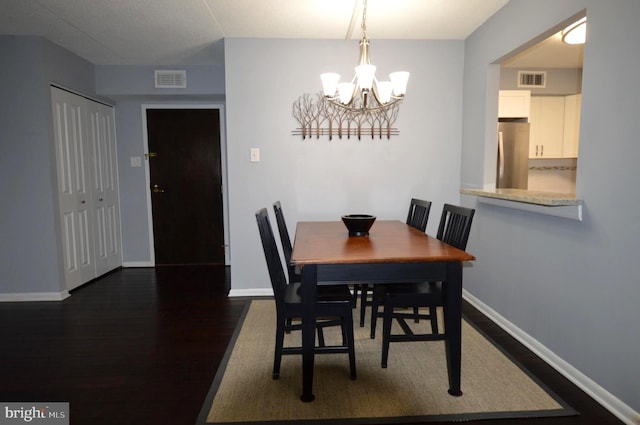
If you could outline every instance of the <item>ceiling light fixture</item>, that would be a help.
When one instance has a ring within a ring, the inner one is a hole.
[[[562,32],[562,41],[568,44],[584,44],[586,39],[586,17],[584,17],[565,28]]]
[[[378,81],[375,76],[376,67],[370,63],[369,46],[366,30],[367,1],[363,0],[362,29],[362,38],[359,43],[360,49],[359,65],[355,67],[355,75],[350,82],[340,82],[340,75],[333,73],[321,74],[323,92],[314,97],[304,93],[293,105],[292,114],[300,126],[291,133],[302,137],[303,139],[328,135],[330,141],[335,136],[342,138],[358,137],[358,141],[364,136],[390,139],[392,135],[399,135],[398,129],[393,127],[398,115],[400,102],[404,99],[409,72],[394,72],[389,75],[391,81]]]
[[[363,0],[362,29],[362,37],[359,44],[360,50],[359,64],[355,68],[355,74],[350,82],[340,82],[340,75],[336,73],[324,73],[320,75],[325,99],[338,106],[354,112],[360,112],[373,111],[387,108],[402,101],[404,97],[409,76],[409,72],[392,72],[389,76],[390,81],[378,81],[375,76],[376,66],[370,63],[369,44],[366,31],[366,23],[367,1]]]

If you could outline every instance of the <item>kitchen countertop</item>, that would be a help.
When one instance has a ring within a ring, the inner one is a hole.
[[[548,207],[565,206],[579,206],[583,204],[582,200],[576,198],[574,194],[566,194],[547,192],[532,191],[521,189],[494,189],[490,190],[470,189],[461,189],[461,193],[471,195],[504,200],[544,206]]]

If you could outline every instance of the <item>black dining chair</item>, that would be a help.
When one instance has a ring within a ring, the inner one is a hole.
[[[287,269],[289,279],[289,283],[301,282],[301,277],[299,273],[296,273],[295,267],[291,265],[292,245],[280,201],[276,201],[273,205],[275,215],[283,252]]]
[[[431,206],[432,203],[429,201],[418,199],[413,198],[411,200],[407,218],[406,223],[407,224],[423,232],[426,230],[428,220]]]
[[[442,288],[442,282],[423,282],[425,283],[385,285],[383,303],[384,307],[383,318],[382,367],[387,368],[389,348],[390,342],[443,340],[446,333],[440,333],[438,328],[437,313],[437,307],[443,305]],[[436,238],[461,250],[465,250],[468,240],[475,209],[445,204],[443,210]],[[428,313],[417,315],[422,319],[427,319],[431,326],[431,333],[415,334],[406,322],[406,318],[414,318],[416,313],[403,311],[407,308],[419,308],[428,309]],[[398,334],[391,334],[392,322],[395,318],[404,333]],[[374,296],[374,302],[372,306],[372,315],[377,313],[378,305],[375,301],[381,298]]]
[[[301,282],[301,275],[295,270],[295,266],[291,266],[291,259],[293,248],[284,216],[283,210],[280,201],[276,201],[273,205],[274,212],[276,217],[276,221],[279,232],[282,247],[290,283]],[[352,307],[355,307],[357,302],[359,284],[355,284],[353,287],[353,291],[352,298],[353,296]]]
[[[412,198],[410,202],[410,205],[406,221],[406,224],[411,226],[423,232],[426,230],[429,215],[432,202],[420,199]],[[372,285],[362,284],[359,288],[361,292],[360,321],[360,327],[364,327],[366,311],[366,306],[372,306],[373,300],[369,298],[374,297],[373,292]],[[417,308],[415,312],[417,316]],[[373,322],[371,326],[375,326]],[[371,292],[371,297],[369,296]]]
[[[274,363],[272,375],[275,380],[279,378],[282,355],[302,354],[302,347],[284,347],[284,340],[285,332],[301,329],[302,303],[300,292],[301,282],[287,283],[272,227],[269,220],[267,209],[263,208],[255,213],[276,304],[276,335],[274,359]],[[316,305],[318,342],[314,352],[318,354],[333,353],[347,353],[349,358],[350,372],[351,379],[356,379],[356,370],[352,311],[352,295],[347,285],[337,285],[333,286],[318,286],[317,291],[318,300]],[[342,344],[326,346],[323,329],[332,326],[341,326]]]

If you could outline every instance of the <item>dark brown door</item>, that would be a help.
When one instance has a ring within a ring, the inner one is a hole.
[[[220,131],[220,115],[218,109],[147,109],[147,124],[155,258],[156,265],[220,264],[225,263],[223,221]]]

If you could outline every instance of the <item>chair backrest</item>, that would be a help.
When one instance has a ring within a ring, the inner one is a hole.
[[[437,239],[441,240],[461,250],[465,251],[475,210],[476,209],[472,209],[448,204],[444,204],[440,223],[437,235]]]
[[[255,213],[258,227],[271,282],[277,306],[280,306],[284,299],[284,294],[286,289],[287,283],[282,264],[277,247],[275,237],[271,226],[266,208],[263,208]]]
[[[292,265],[291,267],[292,246],[282,209],[280,201],[276,201],[273,205],[273,207],[275,214],[281,242],[289,279],[290,284],[297,281],[300,279],[296,276],[295,269]]]
[[[429,201],[418,199],[412,198],[410,204],[410,206],[406,222],[406,224],[410,225],[424,232],[426,229],[428,219],[431,206],[431,202]]]

